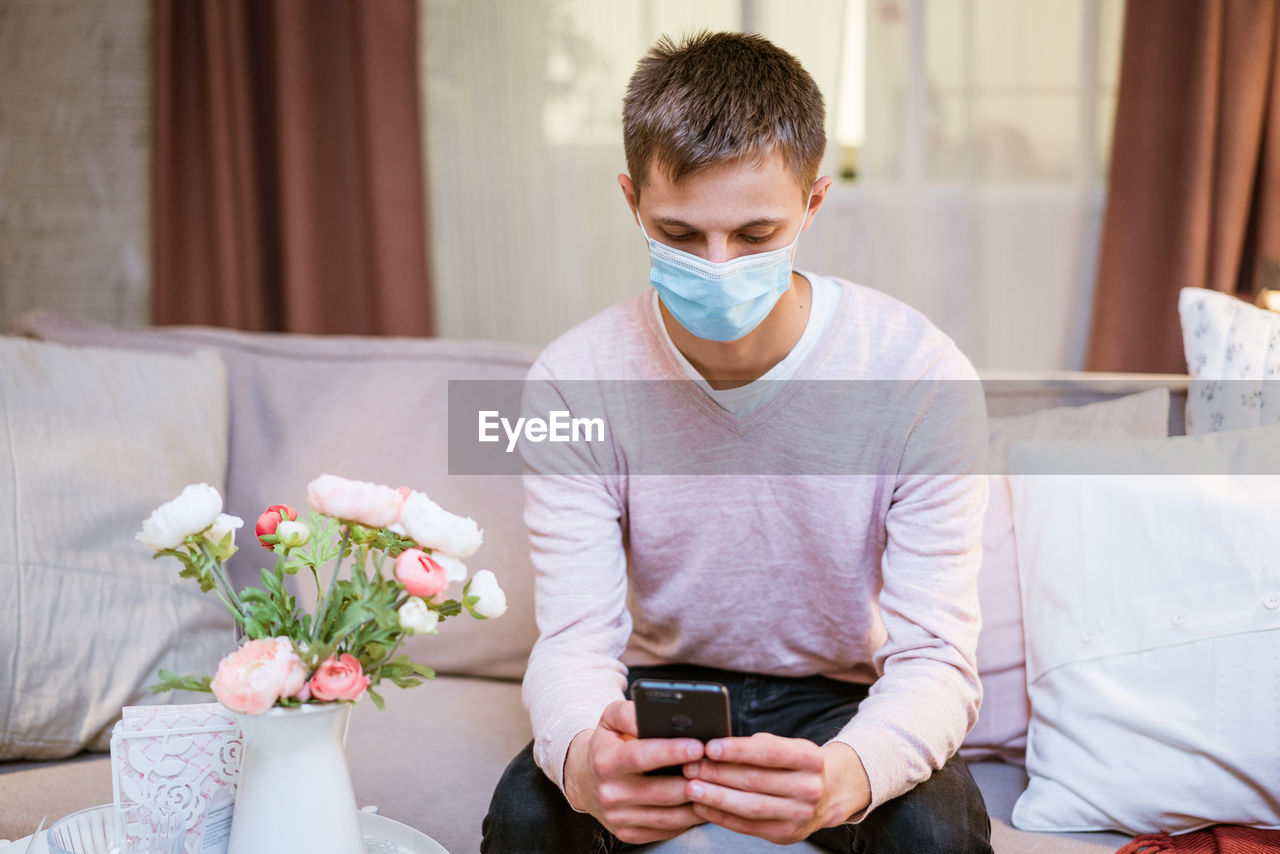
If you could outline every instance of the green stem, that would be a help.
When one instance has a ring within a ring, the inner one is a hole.
[[[338,552],[334,562],[334,570],[328,591],[321,591],[322,603],[317,607],[316,618],[313,624],[311,642],[313,646],[318,640],[322,623],[326,621],[332,598],[332,594],[337,581],[342,561],[350,541],[350,532],[349,528],[343,532]]]
[[[363,592],[368,590],[368,576],[366,566],[366,562],[368,554],[368,546],[362,546],[357,550],[355,559],[353,562],[353,580],[359,578],[359,584],[358,588]]]
[[[244,615],[238,611],[236,609],[220,589],[215,588],[215,591],[220,599],[226,606],[239,625],[243,628],[243,623]]]
[[[354,636],[364,628],[372,624],[376,623],[376,618],[370,618],[356,625],[347,633],[335,638],[325,647],[321,648],[325,654],[317,657],[317,663],[322,662],[335,652],[342,644],[346,640]]]
[[[225,575],[221,562],[213,557],[206,539],[201,535],[197,535],[197,545],[205,559],[210,565],[216,580],[226,592],[227,596],[223,597],[225,602],[229,596],[228,607],[232,607],[230,603],[234,603],[233,613],[238,613],[238,617],[247,617],[243,603]]]

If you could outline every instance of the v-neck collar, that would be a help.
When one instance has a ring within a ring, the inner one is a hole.
[[[798,393],[801,383],[813,375],[851,327],[845,322],[853,296],[853,289],[842,283],[840,297],[834,315],[808,355],[797,367],[792,379],[777,381],[787,383],[786,387],[757,407],[739,416],[719,405],[703,387],[688,376],[676,355],[676,349],[649,303],[649,292],[636,302],[650,349],[654,354],[664,381],[675,381],[680,393],[706,416],[737,435],[745,436],[770,419]],[[817,277],[813,274],[797,271],[813,283]]]

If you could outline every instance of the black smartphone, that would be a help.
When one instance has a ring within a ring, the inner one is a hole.
[[[722,684],[713,682],[639,679],[630,686],[630,697],[635,703],[638,733],[641,738],[694,738],[704,742],[716,738],[731,736],[728,689]],[[649,774],[681,774],[681,767],[676,765],[650,771]]]

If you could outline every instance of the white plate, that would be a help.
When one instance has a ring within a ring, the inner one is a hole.
[[[366,843],[367,854],[448,854],[446,849],[428,836],[408,826],[380,815],[359,812],[358,821]],[[0,842],[0,854],[49,854],[45,839],[47,832],[42,832],[28,852],[25,847],[30,840],[30,836],[10,843]]]
[[[446,849],[428,836],[408,826],[383,816],[362,812],[358,816],[360,827],[364,835],[368,854],[448,854]]]

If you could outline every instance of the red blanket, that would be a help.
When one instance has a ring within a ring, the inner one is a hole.
[[[1229,825],[1216,825],[1204,830],[1173,836],[1166,832],[1139,836],[1118,850],[1117,854],[1163,854],[1170,851],[1179,854],[1280,854],[1280,831]]]

